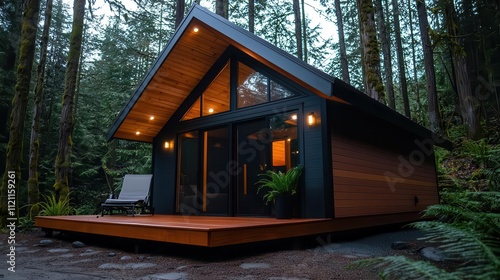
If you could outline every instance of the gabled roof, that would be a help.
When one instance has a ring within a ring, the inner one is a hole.
[[[224,52],[228,47],[233,46],[286,77],[321,97],[357,106],[386,120],[413,132],[422,137],[430,138],[433,134],[428,130],[343,82],[313,67],[238,26],[200,6],[195,4],[190,10],[172,37],[132,96],[111,127],[107,135],[108,139],[116,138],[148,142],[152,142],[154,138],[190,93],[194,89],[210,68]],[[440,146],[447,146],[452,144],[446,141]]]

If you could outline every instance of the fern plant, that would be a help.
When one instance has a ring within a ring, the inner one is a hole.
[[[414,223],[409,226],[425,231],[426,235],[421,239],[431,243],[436,243],[446,256],[460,264],[454,271],[445,271],[428,262],[422,261],[417,261],[402,257],[385,257],[366,260],[357,262],[355,266],[375,266],[382,269],[381,277],[396,277],[400,279],[500,279],[500,212],[497,206],[500,193],[496,192],[463,192],[453,193],[443,193],[442,199],[448,204],[435,205],[428,207],[424,212],[424,216],[437,218],[433,221],[423,221]]]
[[[54,193],[53,192],[49,195],[42,195],[45,201],[41,202],[38,203],[41,210],[39,214],[39,215],[44,216],[57,216],[68,215],[71,213],[71,209],[70,205],[69,198],[61,199],[57,199]]]
[[[260,174],[258,175],[264,177],[255,183],[261,186],[258,187],[257,193],[264,188],[268,188],[268,191],[263,197],[267,204],[274,202],[276,197],[279,195],[295,195],[297,191],[297,187],[299,178],[302,173],[303,168],[302,164],[290,169],[286,173],[282,173],[281,171],[276,172],[271,170],[267,170],[266,173]]]

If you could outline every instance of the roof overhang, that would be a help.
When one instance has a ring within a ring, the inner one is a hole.
[[[225,51],[231,46],[236,48],[308,90],[324,98],[357,106],[368,112],[396,125],[408,130],[420,137],[429,138],[437,145],[449,149],[453,148],[451,142],[434,134],[430,131],[349,85],[313,67],[238,26],[200,6],[195,4],[190,10],[166,46],[136,89],[131,98],[110,128],[107,136],[108,140],[115,138],[146,142],[151,142],[209,70]]]
[[[233,46],[312,92],[327,98],[332,98],[332,77],[299,60],[264,40],[198,5],[194,5],[190,10],[168,43],[135,91],[131,98],[110,128],[107,136],[108,140],[114,138],[148,142],[152,142],[154,138],[189,94],[196,86],[211,67],[229,46]]]

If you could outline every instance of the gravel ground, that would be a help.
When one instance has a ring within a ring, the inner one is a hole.
[[[74,235],[56,235],[52,238],[46,238],[40,230],[16,234],[16,255],[15,272],[8,271],[9,264],[5,261],[0,262],[0,279],[69,279],[73,280],[88,279],[266,279],[280,280],[311,279],[376,279],[378,271],[369,268],[359,269],[349,269],[348,265],[357,260],[371,257],[397,254],[414,255],[418,243],[412,243],[423,234],[415,230],[393,230],[383,232],[365,232],[364,236],[359,236],[359,232],[343,234],[334,234],[297,239],[212,249],[147,242],[136,244],[132,241],[116,238]],[[0,250],[4,261],[9,253],[8,235],[0,233]],[[396,251],[391,249],[391,243],[396,240],[409,241],[412,246],[408,249]],[[84,248],[74,248],[71,243],[78,240],[85,243]],[[45,246],[40,245],[41,240],[50,240],[53,242]]]

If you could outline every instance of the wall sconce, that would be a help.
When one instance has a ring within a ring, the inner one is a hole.
[[[316,119],[314,113],[310,113],[307,118],[307,122],[309,126],[311,126],[315,124],[316,123]]]
[[[174,146],[174,144],[173,140],[171,141],[165,141],[164,144],[164,148],[168,150],[173,150]]]

